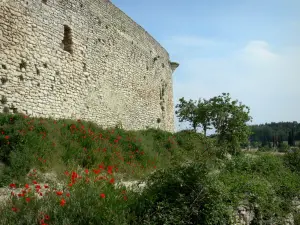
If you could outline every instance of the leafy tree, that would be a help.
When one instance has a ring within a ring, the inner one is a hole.
[[[213,125],[216,131],[217,137],[219,144],[228,143],[230,148],[235,153],[240,146],[240,145],[248,142],[248,140],[250,133],[250,129],[245,123],[252,119],[249,115],[249,107],[243,105],[236,100],[232,101],[228,93],[223,93],[222,95],[212,98],[208,100],[202,99],[195,101],[191,100],[187,101],[183,98],[179,98],[179,104],[175,106],[178,110],[176,112],[180,122],[186,121],[190,122],[195,132],[200,125],[203,129],[205,136],[207,129],[211,129],[210,125]]]
[[[179,121],[182,122],[186,121],[190,123],[195,133],[198,127],[202,127],[205,137],[206,135],[207,129],[210,129],[210,106],[208,101],[200,98],[197,102],[192,100],[187,101],[183,98],[179,98],[179,104],[176,105],[177,111],[175,112],[179,118]]]
[[[229,144],[230,150],[235,154],[242,143],[248,142],[251,132],[250,128],[245,124],[252,119],[249,115],[250,109],[246,106],[236,100],[231,100],[229,93],[223,93],[220,96],[214,97],[209,100],[211,107],[211,118],[212,124],[216,130],[216,132],[218,135],[218,139],[219,143],[223,144],[225,143]]]

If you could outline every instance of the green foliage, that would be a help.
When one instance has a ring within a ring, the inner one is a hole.
[[[71,196],[64,207],[59,206],[58,196],[52,194],[44,198],[48,201],[33,200],[29,203],[24,202],[15,203],[21,210],[17,213],[13,212],[10,206],[1,208],[0,224],[38,224],[39,214],[41,210],[49,214],[52,220],[49,224],[144,224],[229,224],[237,207],[242,204],[248,204],[251,209],[255,211],[255,219],[258,224],[261,217],[265,221],[272,219],[274,224],[282,224],[281,220],[287,213],[292,212],[291,203],[294,198],[300,195],[300,152],[298,148],[288,152],[283,157],[272,155],[268,152],[260,152],[246,155],[241,152],[231,158],[219,157],[227,154],[230,144],[221,144],[218,136],[210,137],[191,131],[182,131],[174,134],[156,129],[151,129],[140,131],[126,131],[120,128],[104,129],[92,123],[84,121],[59,120],[31,118],[21,115],[0,114],[0,159],[5,165],[0,174],[0,188],[13,182],[24,185],[28,180],[27,173],[34,168],[43,172],[54,171],[66,184],[64,171],[76,168],[93,170],[101,164],[112,165],[120,169],[115,175],[115,180],[126,179],[124,180],[146,179],[147,185],[143,192],[139,194],[126,190],[127,201],[124,200],[120,189],[114,188],[110,183],[93,183],[89,185],[84,184],[86,174],[81,174],[83,178],[77,185],[64,187],[64,192],[71,191]],[[99,194],[103,192],[107,195],[105,199],[99,199]]]
[[[287,143],[283,142],[281,143],[280,143],[278,148],[279,152],[287,152],[289,148],[289,145]]]
[[[179,118],[180,123],[181,122],[185,121],[190,122],[195,132],[199,126],[202,126],[204,133],[205,137],[207,129],[210,129],[210,115],[209,117],[210,111],[210,105],[209,105],[207,100],[203,99],[204,100],[200,99],[197,101],[190,100],[187,102],[184,98],[180,98],[179,101],[180,102],[176,107],[178,110],[175,112]]]
[[[291,173],[289,169],[285,167],[282,158],[268,154],[263,153],[256,155],[241,155],[230,160],[220,174],[220,178],[229,189],[230,199],[233,205],[237,205],[242,201],[246,201],[249,206],[256,211],[256,217],[261,217],[267,220],[271,218],[279,220],[292,211],[291,204],[294,198],[300,195],[300,175]]]
[[[248,139],[251,133],[249,127],[245,124],[252,119],[249,115],[250,108],[240,103],[236,100],[232,101],[228,93],[222,93],[224,94],[212,98],[208,100],[203,99],[203,100],[194,101],[190,100],[188,102],[183,98],[179,99],[179,104],[175,107],[179,109],[176,112],[180,122],[187,121],[191,123],[194,130],[195,131],[200,124],[204,131],[205,136],[206,134],[206,130],[210,128],[209,126],[212,125],[216,131],[218,139],[219,145],[226,146],[230,153],[236,154],[242,144],[248,143]]]
[[[286,166],[290,168],[291,170],[292,171],[300,173],[300,148],[294,148],[294,150],[290,151],[289,151],[285,154],[284,159]]]
[[[251,133],[249,128],[245,123],[249,121],[252,119],[249,115],[250,109],[246,106],[241,103],[238,104],[237,100],[232,101],[228,93],[224,93],[221,95],[210,99],[212,110],[212,123],[218,135],[218,140],[220,144],[228,144],[230,148],[232,153],[236,154],[242,143],[247,143],[249,137]]]
[[[202,164],[190,164],[192,165],[179,166],[163,171],[158,171],[149,177],[147,181],[148,186],[137,200],[131,207],[131,213],[135,215],[135,219],[132,224],[227,224],[230,216],[227,208],[223,201],[226,197],[222,184],[212,178],[208,177],[208,169]]]

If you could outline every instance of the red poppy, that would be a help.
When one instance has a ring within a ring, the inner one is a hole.
[[[44,187],[45,188],[49,188],[49,186],[45,184]]]
[[[25,201],[29,203],[31,199],[28,197],[24,200],[27,200]]]
[[[46,214],[44,218],[47,220],[51,219],[50,218],[49,215]]]
[[[87,169],[85,169],[85,173],[88,174],[89,172],[89,170]]]
[[[25,184],[25,188],[28,189],[29,188],[29,184]]]
[[[126,202],[128,200],[127,196],[124,196],[123,198]]]
[[[62,191],[58,191],[55,193],[59,196],[60,196],[64,193]]]
[[[113,179],[115,178],[111,178],[109,182],[109,183],[113,184],[115,180]]]
[[[17,212],[19,210],[15,207],[12,207],[12,211]]]
[[[10,186],[10,188],[16,188],[16,184],[12,183],[8,186]]]
[[[106,197],[104,193],[101,193],[100,196],[101,198],[105,198]]]
[[[70,193],[66,193],[66,196],[69,197],[70,197]]]
[[[9,138],[8,134],[6,137],[5,135],[5,139],[8,140]]]
[[[34,179],[33,184],[38,184],[36,180],[35,181]]]
[[[66,201],[62,198],[60,202],[60,205],[63,206],[66,204]]]

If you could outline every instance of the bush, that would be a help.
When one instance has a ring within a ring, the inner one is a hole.
[[[278,148],[279,152],[287,152],[289,148],[289,145],[287,143],[283,142],[282,144],[281,142]]]
[[[148,186],[137,200],[135,204],[131,206],[131,213],[134,215],[135,221],[130,221],[134,224],[213,224],[227,224],[229,220],[230,216],[228,209],[224,203],[225,195],[226,191],[221,184],[211,177],[209,177],[207,168],[202,164],[194,164],[179,166],[163,171],[164,170],[158,171],[149,177],[147,181]]]
[[[293,171],[296,172],[300,173],[300,148],[298,148],[291,151],[287,152],[284,157],[285,165]]]

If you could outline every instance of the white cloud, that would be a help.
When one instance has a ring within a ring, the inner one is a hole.
[[[275,52],[267,42],[257,40],[250,41],[240,49],[234,50],[226,56],[215,58],[208,58],[204,57],[179,59],[180,66],[174,75],[174,90],[175,104],[180,97],[188,99],[197,99],[200,97],[209,98],[220,94],[223,92],[229,92],[233,98],[240,100],[251,108],[251,113],[254,123],[261,123],[275,121],[291,121],[295,120],[300,121],[300,104],[298,103],[300,98],[300,78],[299,74],[300,70],[300,46],[291,46],[283,48]]]

